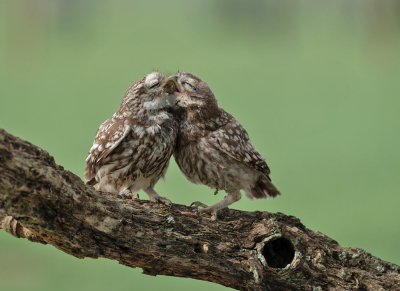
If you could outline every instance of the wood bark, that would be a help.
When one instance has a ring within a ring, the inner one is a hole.
[[[185,277],[212,282],[240,290],[400,290],[400,267],[375,257],[362,249],[342,247],[334,240],[319,232],[307,229],[298,218],[280,213],[256,212],[247,212],[230,209],[223,209],[214,223],[207,214],[195,215],[190,207],[174,204],[172,208],[145,200],[133,201],[122,200],[120,197],[98,192],[92,187],[85,185],[79,177],[57,165],[48,152],[0,129],[0,227],[14,236],[28,239],[33,242],[49,244],[64,252],[79,258],[89,257],[94,258],[102,257],[116,260],[125,266],[142,268],[144,274]]]

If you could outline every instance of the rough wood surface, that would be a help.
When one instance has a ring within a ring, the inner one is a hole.
[[[342,247],[335,241],[319,232],[308,229],[297,218],[280,213],[248,212],[225,209],[216,222],[212,222],[209,216],[192,214],[190,207],[175,204],[172,208],[146,201],[125,201],[104,193],[100,193],[83,183],[80,178],[59,166],[47,152],[0,129],[0,227],[17,237],[24,237],[34,242],[47,243],[69,254],[79,258],[89,257],[94,258],[102,257],[116,260],[126,266],[143,268],[143,273],[151,275],[163,275],[192,278],[207,281],[242,290],[400,290],[400,266],[380,260],[362,249]]]

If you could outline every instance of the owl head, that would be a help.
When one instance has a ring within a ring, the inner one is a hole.
[[[166,84],[170,81],[167,76],[159,72],[154,71],[136,82],[132,85],[126,93],[121,105],[121,107],[127,106],[128,108],[135,107],[143,108],[149,110],[156,110],[163,109],[168,107],[166,89]]]
[[[193,74],[188,72],[181,72],[176,75],[169,77],[169,81],[167,85],[168,100],[174,110],[179,111],[197,113],[195,117],[202,118],[206,118],[216,110],[218,109],[218,103],[208,84]]]

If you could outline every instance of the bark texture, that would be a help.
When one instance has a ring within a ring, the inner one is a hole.
[[[306,228],[298,218],[280,213],[256,212],[246,212],[229,209],[222,211],[217,222],[211,221],[209,215],[192,214],[190,207],[175,204],[172,208],[146,201],[128,201],[97,191],[92,187],[85,185],[80,178],[56,164],[52,156],[45,151],[0,129],[0,228],[17,237],[27,238],[31,241],[50,244],[63,251],[78,258],[90,257],[95,258],[102,257],[116,260],[125,266],[143,268],[143,273],[151,275],[164,275],[191,278],[213,282],[239,290],[400,290],[400,266],[380,260],[362,249],[342,247],[337,242],[321,233]]]

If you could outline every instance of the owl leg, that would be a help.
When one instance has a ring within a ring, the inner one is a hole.
[[[168,199],[159,195],[154,189],[153,187],[149,187],[142,190],[149,196],[150,201],[160,203],[162,203],[168,206],[172,207],[172,202]]]
[[[224,197],[224,199],[210,206],[208,206],[198,201],[191,204],[191,206],[193,205],[197,207],[200,206],[204,208],[193,209],[194,212],[203,213],[211,213],[211,218],[214,222],[217,218],[217,212],[218,210],[226,207],[239,200],[240,200],[241,196],[240,190],[236,190],[238,191],[228,192],[228,195]]]

